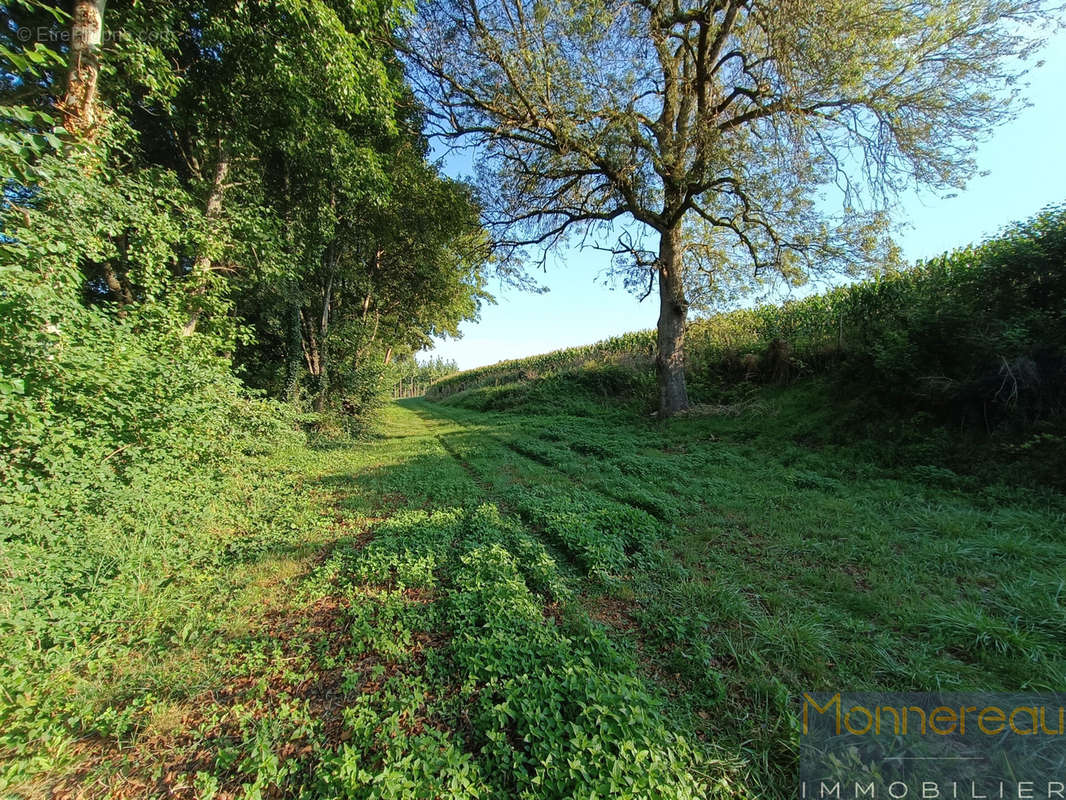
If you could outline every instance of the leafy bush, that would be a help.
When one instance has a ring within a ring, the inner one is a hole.
[[[194,338],[180,335],[185,314],[181,283],[201,222],[190,199],[167,172],[146,170],[131,176],[112,171],[96,151],[85,150],[63,159],[43,154],[35,162],[32,216],[7,208],[0,251],[0,525],[0,560],[5,574],[0,603],[5,692],[0,695],[1,752],[24,752],[28,742],[57,741],[89,732],[124,736],[129,714],[95,717],[99,699],[90,688],[92,675],[104,673],[132,657],[149,659],[168,646],[185,644],[217,626],[212,609],[227,596],[227,569],[313,532],[319,524],[290,476],[262,458],[302,441],[289,406],[256,398],[244,389],[225,356],[241,332],[225,319]],[[103,263],[121,257],[129,280],[117,301],[107,289]],[[121,142],[104,139],[99,147],[119,146]]]

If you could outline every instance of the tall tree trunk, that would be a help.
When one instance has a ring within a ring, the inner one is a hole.
[[[230,165],[228,151],[220,141],[219,158],[211,188],[205,206],[205,216],[209,231],[208,236],[213,235],[213,229],[217,218],[221,215],[223,194]],[[212,266],[206,247],[196,259],[192,267],[191,277],[196,283],[192,291],[194,298],[207,292],[207,278]],[[196,304],[190,312],[182,331],[183,336],[191,336],[195,331],[202,314],[202,308]]]
[[[330,266],[330,274],[324,291],[323,306],[320,327],[320,361],[318,377],[318,392],[314,402],[315,411],[321,411],[325,409],[329,389],[328,334],[333,286],[337,261],[333,256],[333,245],[327,246],[326,257]]]
[[[289,329],[286,344],[286,375],[284,391],[285,400],[294,404],[300,400],[300,380],[303,368],[303,337],[301,328],[300,311],[298,303],[292,302],[289,309]]]
[[[97,121],[96,100],[99,65],[98,53],[102,38],[104,8],[107,0],[75,0],[72,17],[68,75],[66,93],[60,107],[64,117],[64,126],[72,136],[90,134]]]
[[[661,233],[658,264],[659,280],[660,314],[657,327],[657,344],[656,365],[659,393],[659,415],[665,418],[689,407],[685,378],[683,340],[688,305],[685,297],[682,272],[681,227],[677,227]]]

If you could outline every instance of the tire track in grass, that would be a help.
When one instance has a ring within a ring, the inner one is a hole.
[[[688,609],[671,604],[670,617],[664,616],[660,582],[665,579],[672,599],[673,587],[690,579],[689,572],[670,558],[663,558],[657,544],[667,537],[663,522],[600,491],[600,478],[594,474],[587,484],[577,469],[564,470],[550,458],[531,459],[521,447],[511,447],[503,434],[487,431],[480,439],[450,446],[453,452],[489,486],[492,495],[505,498],[517,509],[528,528],[563,547],[591,579],[574,598],[586,619],[594,619],[637,656],[640,672],[670,698],[684,697],[697,713],[694,731],[707,735],[705,723],[724,692],[721,670],[727,654],[714,652],[706,643],[709,617],[698,608]],[[525,475],[540,478],[532,487],[508,480],[509,476],[498,468],[498,462],[507,457],[520,459]]]
[[[688,770],[696,756],[687,743],[670,733],[655,709],[655,701],[602,634],[586,631],[582,639],[569,634],[543,613],[543,602],[533,589],[556,580],[552,561],[522,565],[525,554],[515,543],[530,534],[490,504],[473,509],[405,512],[378,526],[372,541],[343,571],[358,588],[383,584],[393,591],[417,590],[433,594],[432,612],[448,634],[447,644],[428,667],[430,685],[456,687],[453,691],[418,695],[420,718],[439,719],[455,734],[444,746],[450,753],[443,766],[449,797],[573,797],[616,796],[682,798],[704,796]],[[384,759],[380,772],[349,773],[340,788],[349,796],[362,796],[363,788],[403,783],[408,796],[433,796],[443,779],[430,776],[412,781],[407,762]],[[374,763],[375,754],[394,751],[366,735],[344,748],[347,762]],[[406,746],[423,746],[427,743],[395,725],[387,729],[393,738],[407,736]],[[392,640],[397,634],[377,621],[370,637]],[[387,688],[394,696],[415,691],[394,680]],[[366,701],[381,717],[385,710],[377,699]],[[402,707],[414,708],[414,699]]]
[[[587,487],[562,469],[545,467],[510,447],[490,431],[479,431],[473,444],[469,433],[465,438],[442,443],[456,459],[475,473],[491,494],[516,510],[528,526],[548,541],[562,548],[585,572],[606,577],[623,573],[630,568],[632,557],[649,557],[662,533],[659,522],[645,511],[605,495],[594,487]],[[504,477],[491,456],[493,446],[497,452],[515,452],[524,463],[525,473],[539,477],[538,485],[531,487]],[[551,479],[562,480],[566,487],[553,488]],[[428,409],[420,408],[420,415],[429,414]],[[451,420],[462,428],[463,422]]]
[[[537,474],[541,478],[532,491],[549,482],[545,477],[521,451],[506,447],[506,442],[490,431],[476,429],[481,439],[465,451],[461,445],[440,435],[441,443],[463,466],[489,495],[495,498],[513,498],[524,524],[539,537],[548,549],[560,553],[566,562],[578,568],[582,576],[609,577],[603,565],[613,564],[619,569],[624,569],[626,558],[639,548],[631,544],[627,547],[619,543],[625,539],[592,527],[587,519],[598,513],[570,502],[575,494],[584,492],[581,482],[571,475],[555,469],[548,473],[563,479],[566,502],[561,502],[559,496],[544,498],[526,496],[527,486],[505,470],[493,470],[489,450],[478,444],[486,438],[498,449],[518,457],[527,474]],[[613,595],[622,585],[614,582],[605,587],[601,580],[595,580],[571,596],[571,606],[580,609],[579,614],[586,624],[601,624],[627,646],[635,645],[638,655],[648,650],[643,633],[630,614],[638,606],[632,595],[624,601]],[[641,672],[662,684],[663,671],[655,665],[641,658]],[[651,539],[658,538],[648,528],[653,521],[637,517],[637,527],[643,525],[645,532],[641,546],[650,550]],[[462,421],[445,414],[450,423],[464,430],[472,429]],[[584,493],[587,507],[600,503],[594,496]],[[419,408],[420,416],[435,419],[427,408]],[[581,547],[581,540],[592,543],[586,550]],[[575,543],[575,530],[582,534]],[[604,540],[617,546],[604,546]],[[501,504],[512,504],[506,499]]]
[[[616,793],[629,786],[636,796],[689,797],[697,784],[683,766],[697,758],[688,744],[672,735],[654,709],[659,705],[638,677],[638,666],[612,644],[603,625],[593,623],[559,574],[559,561],[548,556],[539,531],[501,514],[497,506],[485,505],[468,515],[467,534],[458,540],[451,592],[445,591],[457,616],[452,618],[452,648],[457,663],[484,684],[478,697],[467,699],[479,709],[472,725],[483,736],[476,747],[489,761],[479,761],[485,774],[496,774],[509,796],[535,785],[545,790],[531,796],[582,796],[592,784],[601,792]],[[488,498],[500,498],[508,508],[513,498],[501,492],[476,455],[485,451],[485,432],[454,421],[439,424],[435,420],[428,425],[443,450],[470,475]],[[636,736],[651,745],[633,753],[616,749],[616,741],[589,733],[611,723],[598,717],[594,726],[584,714],[590,707],[618,714],[616,735]],[[546,615],[544,601],[554,598],[564,620]],[[627,774],[632,761],[651,782]],[[638,698],[639,714],[623,704],[625,697]],[[601,755],[590,761],[580,755],[590,748]],[[567,754],[565,769],[560,754]],[[614,776],[601,773],[608,767]],[[490,686],[495,694],[486,699]]]
[[[644,510],[667,525],[675,523],[683,515],[697,510],[702,494],[687,486],[686,478],[698,471],[699,464],[695,457],[687,456],[679,467],[679,455],[667,459],[626,451],[641,449],[660,450],[661,438],[640,430],[627,430],[623,436],[618,434],[616,424],[605,430],[593,419],[554,419],[550,423],[536,417],[522,417],[517,419],[494,419],[493,436],[505,446],[534,461],[568,476],[575,482],[614,500]],[[476,413],[434,405],[431,411],[459,423]],[[721,448],[715,448],[715,456],[721,456]]]
[[[474,473],[493,496],[506,498],[519,512],[527,527],[550,543],[557,543],[592,581],[582,584],[572,600],[581,610],[581,617],[604,626],[625,648],[633,648],[643,674],[673,698],[680,692],[698,692],[702,705],[722,691],[715,659],[697,634],[703,621],[702,616],[683,613],[666,627],[687,632],[682,638],[658,636],[662,624],[654,624],[650,630],[640,623],[646,616],[647,600],[628,578],[662,563],[654,548],[662,533],[656,521],[624,504],[617,504],[582,485],[573,475],[554,470],[530,459],[487,431],[475,441],[445,442],[445,446]],[[511,482],[507,474],[497,468],[499,452],[519,457],[526,474],[541,478],[533,487]],[[552,475],[562,480],[558,487],[551,482]]]
[[[537,593],[542,595],[548,605],[547,613],[557,613],[562,599],[570,594],[567,584],[578,574],[574,567],[579,566],[570,552],[562,548],[556,547],[555,543],[538,535],[527,536],[521,538],[516,545],[521,548],[525,556],[518,562],[527,580]],[[500,497],[493,489],[463,457],[459,450],[442,436],[438,435],[437,439],[440,445],[465,471],[486,496],[495,498],[495,505],[503,515],[518,515],[508,502]],[[565,575],[560,575],[558,580],[552,582],[550,586],[545,586],[527,571],[526,565],[530,563],[542,564],[551,561],[553,572],[560,572],[560,565],[565,565]]]
[[[490,479],[488,470],[476,468],[470,459],[480,460],[486,449],[479,443],[487,440],[495,444],[500,443],[490,430],[475,427],[447,415],[443,415],[451,424],[451,430],[442,432],[441,428],[449,428],[448,424],[440,421],[440,417],[429,413],[425,406],[419,406],[414,412],[431,427],[439,444],[470,477],[473,482],[505,513],[516,513],[542,540],[545,547],[561,556],[560,562],[581,566],[573,554],[564,547],[560,548],[547,537],[542,536],[543,532],[513,505],[514,494],[501,490],[500,486]],[[447,438],[461,433],[468,440],[476,435],[481,441],[473,446]],[[520,485],[520,481],[511,475],[511,484]],[[556,473],[561,477],[568,478],[564,473]]]

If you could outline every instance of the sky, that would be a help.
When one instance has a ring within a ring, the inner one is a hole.
[[[928,258],[993,235],[1008,223],[1026,219],[1048,205],[1066,202],[1066,31],[1053,37],[1039,57],[1046,63],[1029,74],[1026,95],[1033,105],[1022,111],[1016,120],[997,129],[979,148],[976,161],[982,174],[972,179],[966,189],[951,198],[913,194],[901,197],[901,210],[896,219],[904,225],[897,239],[908,262]],[[538,271],[534,277],[549,291],[539,295],[489,283],[498,303],[483,307],[479,320],[462,323],[460,339],[437,340],[433,350],[418,355],[420,360],[438,356],[456,361],[460,369],[469,369],[495,362],[593,342],[626,332],[654,327],[659,313],[655,293],[643,302],[620,287],[612,289],[603,272],[609,264],[608,254],[576,247],[554,254],[545,272]],[[447,171],[458,177],[468,170],[468,158],[451,161]]]

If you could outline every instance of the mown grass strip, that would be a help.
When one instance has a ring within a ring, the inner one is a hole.
[[[671,695],[672,722],[745,760],[746,786],[764,796],[786,795],[795,769],[795,695],[812,687],[836,690],[842,686],[892,690],[934,690],[941,687],[1062,690],[1066,685],[1062,580],[1055,567],[1064,557],[1062,498],[983,485],[942,469],[892,470],[859,449],[806,447],[793,441],[788,427],[758,408],[737,416],[684,420],[663,426],[581,417],[487,414],[425,404],[418,411],[468,426],[451,434],[455,447],[491,488],[539,531],[559,539],[583,568],[579,538],[598,502],[606,505],[605,479],[633,476],[656,501],[676,508],[676,527],[658,526],[664,558],[630,559],[616,579],[574,586],[587,611],[611,627],[616,644],[641,660],[645,673]],[[576,498],[596,498],[585,512],[558,519],[565,532],[550,531],[529,512],[568,509]],[[616,560],[618,551],[609,538],[599,538],[598,547],[613,547],[605,561]],[[535,461],[518,452],[536,451]]]

